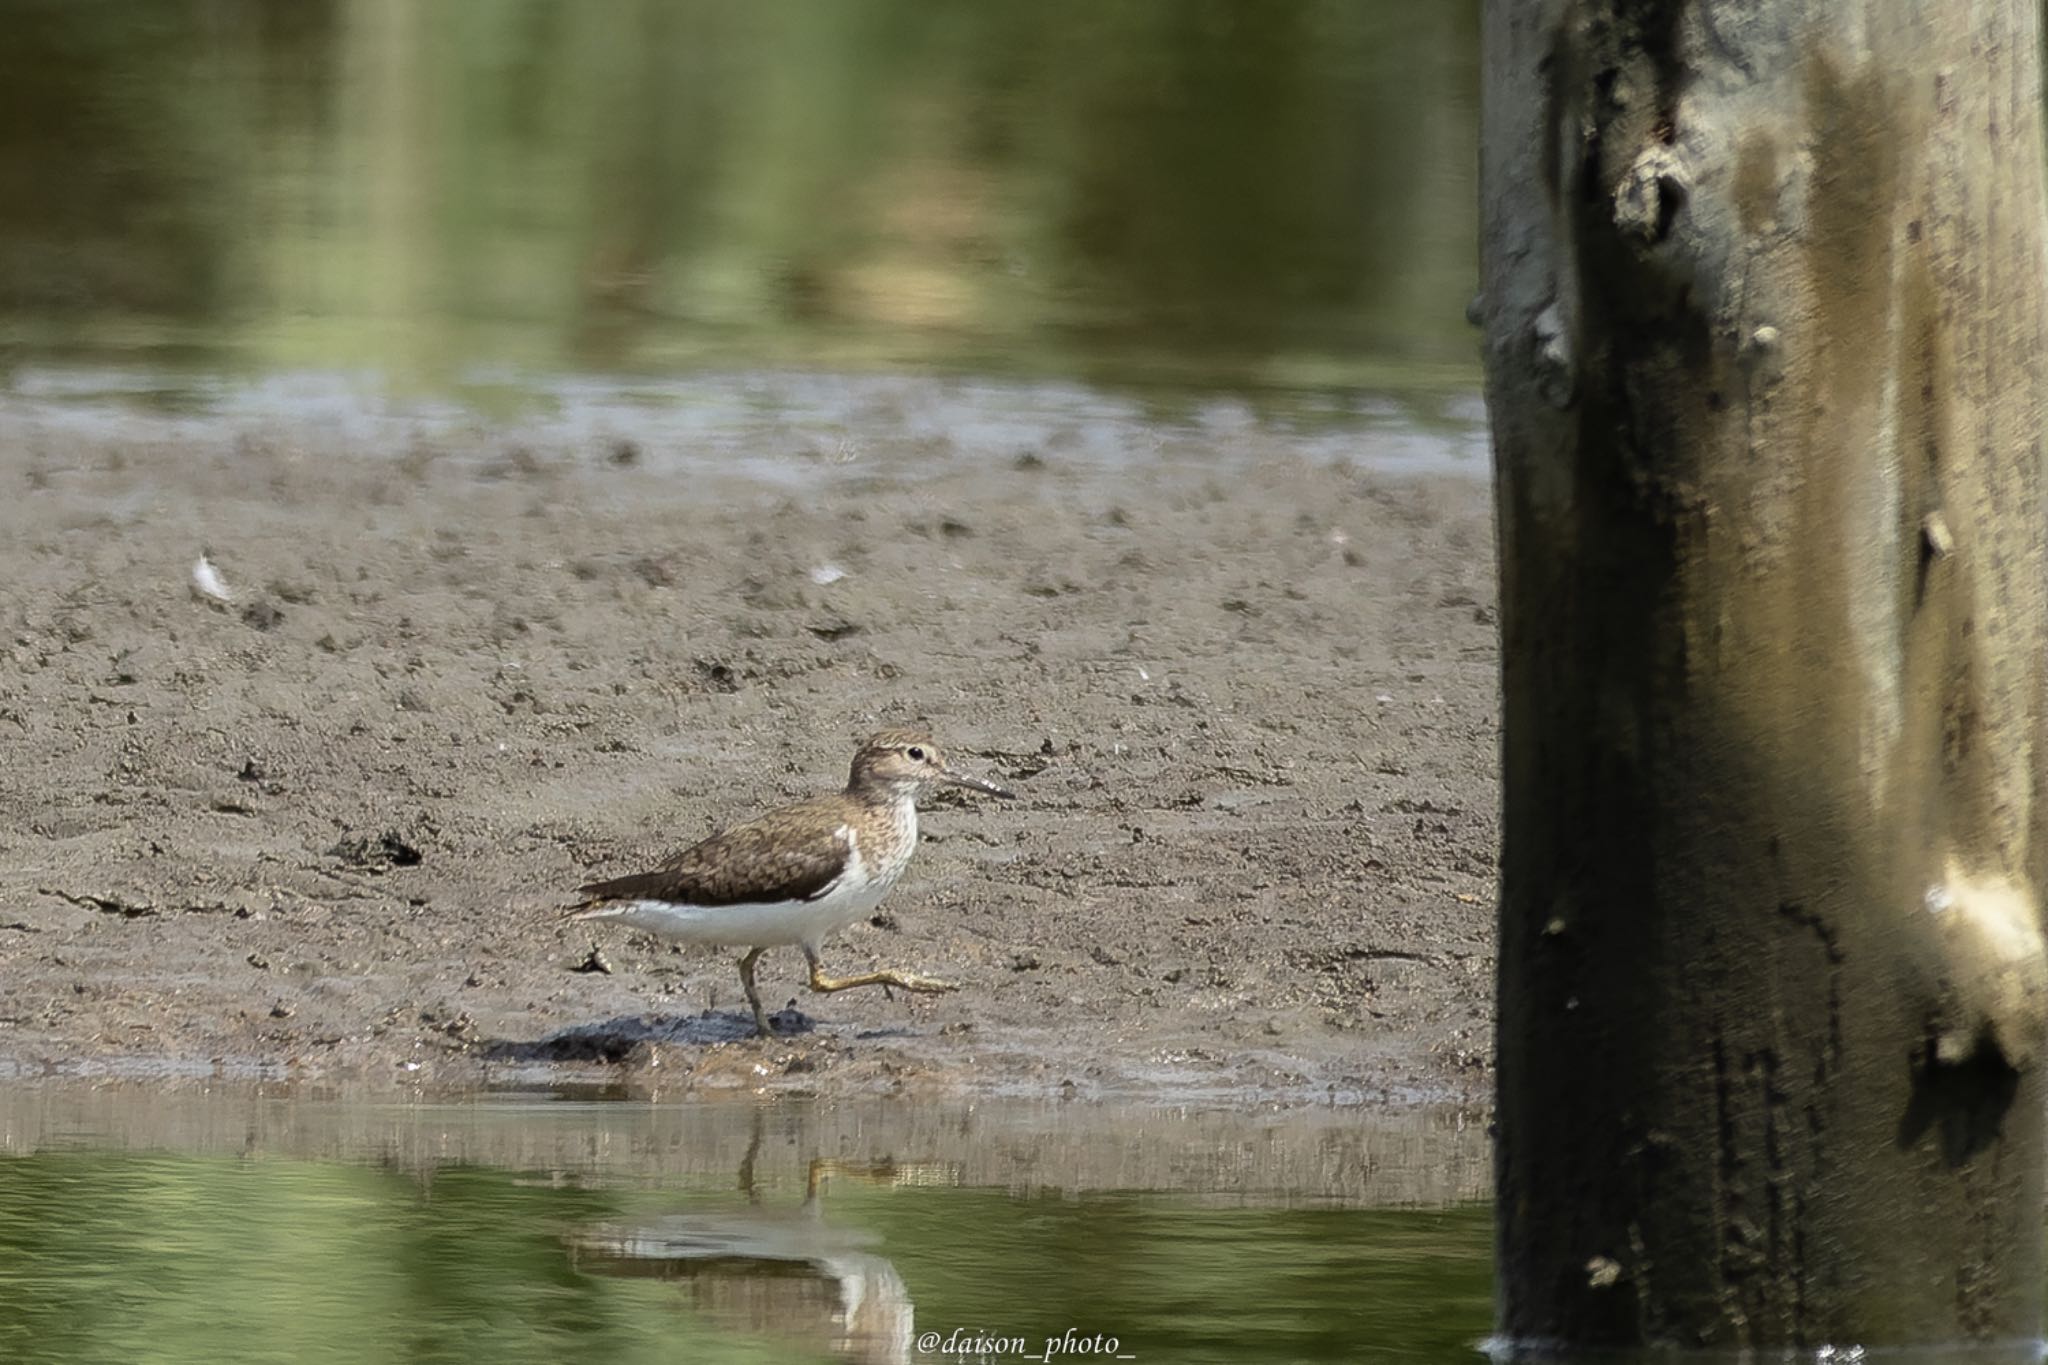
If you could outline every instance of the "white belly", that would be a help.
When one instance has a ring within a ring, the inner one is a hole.
[[[859,890],[841,889],[811,901],[788,901],[704,907],[641,899],[608,906],[589,918],[621,924],[682,942],[709,945],[759,947],[805,944],[816,947],[830,934],[870,914],[886,894],[889,886],[870,883]]]

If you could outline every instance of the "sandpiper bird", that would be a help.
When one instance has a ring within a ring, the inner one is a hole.
[[[800,945],[809,963],[809,986],[819,993],[876,985],[932,993],[958,989],[953,983],[893,970],[832,978],[823,969],[819,951],[824,937],[870,914],[900,877],[918,844],[917,798],[933,786],[954,785],[1011,798],[1012,792],[950,768],[929,735],[918,729],[889,729],[872,736],[855,754],[845,791],[774,809],[747,822],[727,828],[672,856],[653,871],[585,884],[571,918],[614,922],[684,942],[749,948],[737,965],[758,1034],[771,1033],[755,982],[755,965],[768,946]]]

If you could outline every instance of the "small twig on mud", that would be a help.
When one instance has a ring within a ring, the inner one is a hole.
[[[161,911],[154,905],[145,903],[124,901],[118,897],[75,893],[52,887],[38,887],[39,893],[54,896],[69,903],[104,913],[117,913],[126,918],[135,918],[157,916]]]

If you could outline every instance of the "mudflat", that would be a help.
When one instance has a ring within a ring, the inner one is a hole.
[[[593,1077],[661,1088],[1110,1096],[1210,1102],[1467,1099],[1488,1085],[1498,818],[1496,592],[1489,495],[1475,478],[1398,476],[1318,457],[1255,425],[1108,460],[1045,440],[992,460],[908,435],[720,470],[627,442],[452,432],[371,448],[318,426],[104,428],[9,421],[0,522],[0,1069],[18,1075],[288,1076],[415,1085]],[[1015,802],[943,794],[925,807],[923,849],[875,918],[827,946],[834,973],[890,966],[961,982],[949,996],[809,995],[796,950],[764,957],[760,983],[789,1032],[751,1040],[731,954],[561,919],[579,882],[638,869],[727,822],[842,783],[855,742],[875,728],[926,723],[958,764],[1017,791]],[[194,588],[204,550],[232,600]]]

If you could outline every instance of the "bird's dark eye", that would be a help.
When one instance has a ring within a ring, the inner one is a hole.
[[[926,751],[921,747],[917,746],[913,746],[907,749],[907,756],[914,761],[923,762],[926,757]]]

